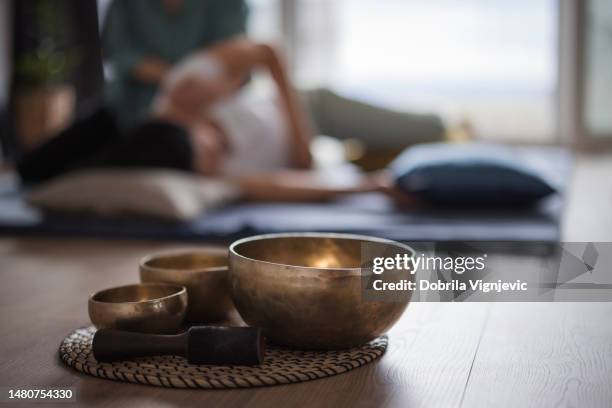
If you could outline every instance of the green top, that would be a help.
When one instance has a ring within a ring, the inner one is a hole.
[[[113,77],[107,88],[108,100],[122,125],[127,126],[135,123],[147,113],[156,91],[156,86],[152,84],[145,84],[134,79],[132,73],[135,66],[145,57],[157,57],[173,64],[191,52],[245,31],[247,9],[244,0],[184,0],[181,9],[175,13],[169,15],[165,10],[161,0],[115,0],[109,9],[103,34],[103,40],[105,56],[112,62]]]

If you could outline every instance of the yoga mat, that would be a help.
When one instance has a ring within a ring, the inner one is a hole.
[[[45,214],[25,203],[13,175],[4,175],[0,181],[0,234],[5,235],[98,237],[228,242],[237,238],[260,233],[312,231],[358,233],[405,241],[481,241],[558,242],[560,238],[560,223],[563,211],[564,196],[571,169],[571,157],[565,150],[558,148],[523,148],[524,155],[557,186],[559,193],[545,199],[533,208],[512,210],[458,209],[436,209],[402,210],[396,208],[388,197],[380,194],[360,194],[328,203],[285,203],[235,204],[209,212],[189,222],[181,223],[133,217],[113,218],[79,215]]]

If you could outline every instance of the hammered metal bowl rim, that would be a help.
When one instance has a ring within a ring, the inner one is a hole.
[[[358,267],[350,268],[303,266],[267,261],[248,257],[241,254],[236,251],[237,246],[248,242],[271,239],[282,238],[334,238],[372,242],[392,245],[408,251],[411,255],[411,257],[415,255],[415,251],[409,246],[394,240],[364,235],[355,234],[318,232],[301,232],[297,233],[280,233],[262,234],[243,238],[233,242],[229,247],[229,255],[238,257],[244,260],[270,265],[285,267],[289,267],[305,271],[312,271],[313,273],[317,271],[340,272],[351,275],[361,275],[362,268]]]
[[[229,267],[229,262],[226,262],[226,266],[218,266],[194,268],[169,268],[146,265],[146,263],[158,258],[179,256],[191,254],[204,254],[208,253],[212,255],[223,255],[228,256],[228,250],[220,247],[213,249],[173,250],[145,255],[139,261],[139,267],[148,269],[157,272],[177,272],[191,274],[211,272],[220,272],[227,271]]]
[[[145,304],[168,300],[175,297],[179,298],[187,294],[186,286],[174,284],[160,283],[155,283],[140,283],[117,286],[97,291],[93,293],[89,296],[89,302],[91,303],[103,305],[119,305],[123,304],[128,305],[141,304]],[[94,297],[105,292],[130,287],[134,287],[137,286],[158,286],[169,287],[177,290],[172,293],[165,296],[139,301],[110,302],[94,299]]]

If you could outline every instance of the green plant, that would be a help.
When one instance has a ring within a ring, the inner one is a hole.
[[[32,21],[28,23],[28,28],[25,34],[33,45],[17,56],[15,67],[18,82],[23,85],[33,87],[46,86],[65,82],[71,77],[76,67],[82,62],[83,56],[79,48],[70,45],[72,22],[68,15],[58,2],[50,0],[32,0],[28,6]]]

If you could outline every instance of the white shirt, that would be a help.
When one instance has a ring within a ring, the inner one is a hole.
[[[230,147],[230,153],[220,168],[223,175],[234,175],[257,171],[269,171],[288,167],[289,161],[289,132],[285,117],[276,98],[258,98],[243,91],[239,92],[218,102],[201,114],[216,121],[227,136]],[[205,80],[216,80],[223,74],[223,65],[212,56],[202,55],[195,55],[187,58],[177,64],[172,70],[163,85],[166,89],[174,85],[187,76],[195,76]]]

